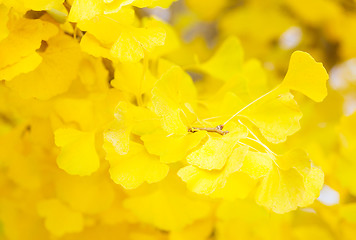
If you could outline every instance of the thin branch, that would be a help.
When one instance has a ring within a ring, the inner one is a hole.
[[[188,129],[188,132],[194,132],[201,131],[212,132],[217,133],[221,135],[225,135],[229,133],[229,131],[223,131],[222,128],[224,128],[220,125],[214,128],[207,128],[193,127]]]

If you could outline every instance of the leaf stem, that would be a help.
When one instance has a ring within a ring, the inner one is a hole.
[[[273,152],[270,148],[261,141],[246,125],[241,122],[243,121],[238,120],[239,123],[246,127],[249,132],[255,139],[247,137],[247,139],[248,139],[257,143],[264,147],[267,151],[268,152],[275,156],[277,156],[277,154]]]
[[[265,97],[273,92],[278,89],[280,85],[276,87],[270,91],[259,97],[248,104],[237,112],[226,121],[222,124],[220,125],[223,127],[230,121],[243,111],[252,105]]]

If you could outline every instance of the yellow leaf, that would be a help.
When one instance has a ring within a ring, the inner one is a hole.
[[[184,159],[189,151],[198,146],[198,145],[206,135],[206,132],[202,131],[191,134],[187,134],[182,136],[171,135],[169,136],[165,133],[156,133],[145,135],[141,138],[143,141],[146,148],[149,153],[154,154],[160,156],[160,161],[164,163],[172,163],[180,161]]]
[[[35,51],[40,48],[42,41],[46,41],[57,33],[58,29],[54,24],[37,19],[35,20],[22,18],[18,19],[12,16],[8,23],[9,35],[0,42],[0,79],[10,80],[22,73],[26,73],[35,69],[41,62],[41,56]]]
[[[134,0],[132,4],[133,5],[140,8],[148,7],[151,8],[159,7],[164,8],[168,8],[172,3],[173,2],[178,0]]]
[[[219,189],[224,187],[229,176],[231,174],[239,170],[243,163],[245,156],[247,153],[247,147],[239,147],[234,149],[225,166],[220,170],[214,170],[208,171],[191,165],[183,168],[178,171],[178,175],[187,185],[188,189],[196,193],[201,194],[209,195]]]
[[[181,118],[181,112],[186,118],[189,111],[191,114],[191,107],[196,105],[196,90],[192,80],[180,67],[172,67],[168,72],[164,74],[156,84],[152,91],[152,97],[153,109],[156,114],[161,117],[161,120],[163,128],[166,132],[181,135],[187,133],[188,128],[186,127]]]
[[[111,143],[114,147],[116,152],[121,155],[127,154],[129,150],[130,141],[130,137],[131,133],[139,135],[147,134],[155,131],[159,126],[159,120],[155,114],[149,110],[142,107],[138,107],[123,101],[121,101],[117,106],[115,112],[115,117],[116,119],[110,128],[104,132],[104,137],[106,141]]]
[[[261,62],[256,59],[252,59],[244,63],[243,68],[243,75],[246,79],[246,91],[247,91],[250,98],[255,99],[261,96],[267,92],[268,92],[268,87],[269,87],[268,83],[267,72],[265,68],[262,64]]]
[[[266,207],[277,213],[285,213],[294,210],[298,207],[305,207],[313,202],[319,195],[319,193],[323,185],[324,175],[322,171],[315,167],[311,167],[310,161],[302,151],[298,150],[299,151],[292,151],[276,159],[276,163],[281,163],[282,166],[275,164],[266,177],[261,182],[256,192],[256,201],[257,203]]]
[[[253,226],[257,226],[255,225],[261,223],[265,226],[265,222],[271,219],[271,214],[262,207],[257,205],[249,199],[245,200],[223,201],[219,205],[217,211],[217,215],[218,219],[226,221],[237,220],[241,223],[253,224]]]
[[[155,57],[165,56],[168,54],[173,52],[179,48],[181,43],[177,33],[175,29],[169,24],[165,22],[154,17],[151,17],[147,18],[143,18],[142,21],[144,27],[151,28],[162,28],[166,32],[166,36],[164,44],[160,46],[155,47],[155,49],[150,53],[150,57],[151,55]]]
[[[12,79],[18,75],[22,73],[27,73],[31,71],[37,67],[42,61],[42,59],[40,55],[36,53],[32,54],[22,58],[19,62],[15,63],[11,66],[8,66],[1,71],[0,74],[0,78],[3,79],[8,80]]]
[[[135,0],[103,0],[105,4],[105,8],[104,13],[105,15],[108,14],[120,12],[125,6],[129,6],[135,2]]]
[[[229,80],[241,71],[242,66],[243,62],[243,51],[241,45],[239,41],[236,37],[231,37],[226,39],[223,43],[210,59],[206,62],[199,65],[198,64],[198,68],[215,78],[227,81]]]
[[[92,102],[88,99],[82,99],[60,98],[55,102],[54,108],[59,117],[63,122],[68,124],[73,123],[78,124],[81,130],[85,131],[87,130],[91,130],[94,125],[94,118]]]
[[[81,232],[84,227],[84,219],[82,215],[78,212],[72,210],[65,205],[57,199],[49,199],[47,200],[43,200],[38,204],[37,209],[39,215],[45,218],[45,222],[44,223],[49,232],[53,234],[54,236],[59,237],[63,236],[65,234],[70,233]]]
[[[120,63],[115,66],[115,79],[111,83],[112,86],[123,91],[130,93],[137,97],[141,97],[142,94],[146,93],[151,91],[153,87],[157,80],[151,73],[148,69],[144,69],[145,67],[140,63]]]
[[[24,98],[29,98],[34,97],[43,100],[49,99],[59,94],[66,92],[70,86],[73,80],[77,77],[77,73],[81,57],[79,45],[74,39],[64,34],[60,34],[52,38],[47,42],[48,46],[43,53],[39,53],[43,59],[40,65],[35,70],[28,73],[22,74],[16,77],[11,81],[7,82],[7,86],[19,93]]]
[[[183,168],[178,171],[178,175],[183,181],[187,183],[188,189],[196,193],[201,194],[209,195],[213,193],[217,188],[221,188],[225,185],[226,181],[226,177],[217,170],[209,171],[197,168],[197,167],[191,165]]]
[[[256,152],[249,151],[246,156],[242,166],[241,171],[246,173],[251,177],[255,179],[257,179],[265,176],[269,173],[273,166],[273,160],[271,160],[275,157],[268,153],[264,153]]]
[[[144,196],[132,197],[125,200],[124,206],[129,209],[143,222],[148,223],[162,230],[169,231],[182,229],[182,228],[193,223],[197,220],[207,217],[210,211],[209,203],[198,200],[191,199],[186,195],[181,193],[175,189],[170,190],[160,189]]]
[[[127,32],[123,32],[120,36],[117,41],[112,47],[110,51],[111,55],[114,57],[119,59],[119,61],[124,62],[137,62],[141,60],[144,56],[144,50],[140,44],[131,34]]]
[[[201,220],[197,221],[193,224],[188,226],[181,230],[173,231],[170,232],[169,236],[170,240],[195,240],[200,239],[198,240],[206,239],[210,236],[213,231],[214,225],[212,218],[208,218]]]
[[[121,185],[127,189],[133,189],[138,187],[145,182],[150,183],[154,183],[160,181],[165,178],[169,170],[168,166],[160,162],[158,158],[154,156],[149,154],[145,149],[143,145],[134,142],[130,142],[130,151],[125,155],[119,155],[113,145],[109,144],[103,145],[106,152],[106,158],[110,164],[110,174],[113,181],[117,184]]]
[[[99,40],[97,40],[94,36],[89,33],[86,33],[82,38],[80,44],[81,49],[85,52],[95,57],[101,57],[105,58],[110,59],[111,55],[110,54],[110,50],[102,45]]]
[[[290,61],[288,71],[281,85],[290,89],[298,91],[304,94],[313,100],[317,102],[321,102],[326,97],[327,93],[326,82],[329,78],[327,73],[322,64],[315,61],[312,56],[305,52],[297,51],[292,54]]]
[[[130,7],[122,7],[120,11],[109,14],[102,14],[88,20],[83,20],[78,23],[78,26],[81,30],[86,32],[82,38],[80,45],[83,50],[84,51],[97,57],[103,57],[114,60],[110,53],[110,50],[113,44],[117,41],[120,36],[122,32],[128,31],[127,26],[133,25],[136,19],[134,10]],[[116,31],[112,31],[113,28]]]
[[[300,149],[296,149],[289,151],[283,155],[276,158],[276,162],[280,168],[284,170],[288,170],[292,168],[295,168],[299,173],[305,177],[309,174],[310,169],[311,165],[311,162],[306,152]]]
[[[100,0],[74,0],[69,13],[68,20],[70,22],[78,22],[82,20],[87,20],[92,18],[99,14],[101,14],[104,10],[103,2]]]
[[[145,54],[145,51],[150,52],[156,47],[154,46],[160,46],[164,44],[165,40],[165,31],[161,28],[140,28],[136,29],[132,29],[131,31],[127,30],[122,31],[117,41],[112,46],[110,51],[112,56],[122,62],[137,62],[143,58]]]
[[[16,9],[17,11],[25,13],[27,11],[31,10],[38,11],[49,10],[57,7],[62,5],[64,1],[65,0],[5,0],[4,3]]]
[[[99,167],[100,161],[95,148],[95,132],[82,132],[75,129],[67,129],[59,129],[55,131],[55,144],[61,148],[61,152],[57,158],[57,163],[59,167],[68,173],[74,175],[78,175],[82,176],[89,175],[96,171]]]
[[[88,92],[107,92],[109,88],[108,77],[109,74],[103,63],[102,59],[89,56],[86,56],[81,62],[79,69],[79,76],[81,83],[83,83]]]
[[[72,209],[79,211],[86,214],[97,214],[109,209],[109,208],[114,201],[115,195],[114,190],[108,178],[103,178],[102,175],[93,175],[89,177],[75,176],[70,175],[66,174],[61,174],[55,178],[55,190],[58,198],[62,200],[68,204]]]
[[[313,166],[310,170],[309,174],[305,176],[304,181],[305,188],[306,192],[305,191],[303,201],[297,206],[304,207],[305,207],[313,203],[315,199],[319,197],[319,195],[324,183],[324,175],[323,171],[318,168],[314,167]]]
[[[269,141],[273,143],[278,143],[286,141],[287,137],[297,132],[300,128],[299,120],[302,118],[302,114],[292,94],[288,92],[277,95],[273,95],[257,102],[246,109],[245,115],[258,127],[265,138]]]
[[[214,198],[223,198],[221,199],[232,201],[238,199],[242,199],[246,198],[256,185],[257,181],[253,179],[247,174],[240,171],[238,171],[229,175],[227,179],[226,178],[226,183],[224,187],[220,188],[217,188],[210,196]]]
[[[262,205],[275,212],[280,214],[288,212],[296,209],[299,203],[303,201],[303,193],[305,192],[305,188],[303,182],[303,178],[295,169],[291,169],[287,171],[280,170],[278,167],[274,166],[267,176],[263,179],[258,188],[256,194],[256,202],[261,205]]]
[[[246,136],[246,132],[241,131],[236,133],[229,133],[223,136],[219,136],[217,137],[208,135],[209,137],[206,143],[201,147],[187,156],[187,162],[190,164],[202,169],[210,170],[217,169],[221,169],[224,167],[227,160],[230,156],[234,150],[234,148],[238,140]]]
[[[1,18],[0,27],[0,41],[1,41],[8,36],[9,32],[9,30],[7,25],[9,18],[8,14],[10,9],[4,5],[2,3],[0,6],[0,20]]]

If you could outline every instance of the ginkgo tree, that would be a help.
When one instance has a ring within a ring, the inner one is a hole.
[[[342,114],[342,98],[352,95],[352,84],[339,93],[328,86],[329,76],[325,68],[350,57],[345,49],[353,50],[344,32],[353,33],[354,13],[337,1],[316,1],[312,3],[321,9],[310,12],[307,1],[241,1],[165,0],[2,0],[0,4],[0,173],[0,239],[11,240],[56,239],[60,240],[139,239],[175,240],[282,239],[353,239],[356,227],[355,182],[355,114]],[[319,195],[328,189],[339,195],[339,204],[328,206]],[[333,48],[323,49],[324,45],[340,45],[340,51],[327,58]],[[286,43],[290,33],[301,43]],[[344,23],[342,30],[335,23]],[[300,37],[296,28],[304,33]],[[159,19],[168,16],[169,21]]]

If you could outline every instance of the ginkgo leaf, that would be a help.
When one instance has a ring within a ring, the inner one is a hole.
[[[268,153],[255,152],[249,151],[246,156],[244,160],[243,165],[241,169],[242,172],[244,172],[254,179],[257,179],[265,176],[269,173],[273,166],[273,160],[271,160],[275,157]]]
[[[218,170],[224,167],[227,160],[230,156],[234,150],[234,148],[238,140],[246,136],[247,133],[242,130],[241,132],[229,133],[223,136],[212,136],[208,135],[208,139],[206,143],[201,147],[195,151],[194,151],[187,156],[187,162],[190,164],[202,169],[211,170],[216,169]]]
[[[276,159],[276,163],[281,163],[284,166],[280,167],[275,163],[266,177],[264,177],[257,189],[256,194],[256,202],[272,210],[277,213],[285,213],[294,210],[298,207],[304,207],[311,204],[318,196],[323,184],[323,172],[316,167],[312,167],[309,159],[300,151],[292,151],[283,156],[282,155],[283,160]]]
[[[206,137],[207,133],[203,131],[199,132],[188,134],[180,136],[172,135],[169,136],[165,133],[156,133],[145,135],[141,137],[148,152],[156,155],[160,156],[160,161],[164,163],[172,163],[180,161],[184,159],[188,153],[188,152],[197,147],[200,142]]]
[[[199,69],[207,73],[213,77],[219,79],[226,81],[230,80],[233,77],[240,72],[243,64],[243,51],[241,45],[239,41],[236,37],[231,37],[226,39],[223,43],[210,59],[206,62],[199,65],[198,66]]]
[[[145,93],[150,92],[157,80],[151,73],[148,69],[144,69],[144,66],[140,63],[120,63],[115,66],[115,80],[111,81],[111,85],[120,90],[131,93],[135,96],[140,96]]]
[[[188,189],[196,193],[208,195],[212,194],[215,191],[224,187],[229,176],[231,174],[237,171],[241,168],[248,149],[247,147],[236,147],[233,151],[227,161],[226,165],[220,170],[214,170],[208,171],[191,165],[183,168],[178,171],[178,175],[187,185]]]
[[[105,8],[104,13],[106,15],[108,14],[120,12],[125,6],[129,6],[133,4],[136,0],[103,0],[105,4]]]
[[[96,171],[99,167],[100,163],[100,160],[96,151],[95,144],[95,132],[83,132],[75,129],[71,129],[59,129],[55,131],[55,144],[62,149],[61,150],[57,158],[57,163],[59,167],[68,173],[74,175],[78,175],[82,176],[89,175]]]
[[[268,83],[267,72],[262,63],[256,59],[252,59],[244,63],[243,68],[243,76],[245,77],[246,81],[246,92],[247,90],[249,96],[253,99],[255,99],[261,96],[267,92],[268,92],[268,87],[269,87]]]
[[[68,21],[71,22],[79,22],[85,20],[89,20],[95,17],[95,16],[120,12],[123,7],[131,5],[140,8],[149,7],[153,8],[156,7],[161,7],[165,8],[169,7],[174,0],[109,0],[111,1],[105,0],[74,0],[69,14]]]
[[[83,20],[87,20],[92,18],[99,14],[101,14],[104,10],[103,2],[100,0],[74,0],[69,13],[68,20],[70,22],[77,22]]]
[[[229,91],[224,94],[224,95],[217,97],[215,97],[206,101],[205,102],[209,111],[206,116],[217,116],[214,120],[217,124],[218,125],[227,120],[246,105],[244,103],[235,93]],[[221,100],[217,101],[218,97]]]
[[[71,208],[86,214],[97,214],[109,209],[115,198],[115,194],[113,186],[108,178],[104,178],[100,175],[93,175],[88,177],[76,176],[65,174],[61,174],[56,178],[55,186],[55,190],[58,198],[68,204]]]
[[[183,181],[187,183],[188,189],[196,193],[208,195],[214,192],[217,188],[221,188],[225,185],[226,181],[226,177],[217,170],[210,171],[201,169],[200,168],[190,165],[183,168],[178,171],[178,175]]]
[[[1,70],[0,74],[0,78],[5,80],[7,79],[9,80],[22,73],[26,73],[30,72],[38,66],[42,61],[42,59],[40,55],[36,53],[32,54],[22,58],[20,62],[15,63],[11,66],[9,66]]]
[[[306,152],[301,149],[296,149],[289,151],[283,155],[275,159],[275,160],[279,167],[280,168],[284,170],[288,170],[292,168],[295,168],[299,173],[305,177],[309,174],[311,165],[311,162]]]
[[[86,33],[82,38],[80,44],[81,49],[85,52],[95,57],[101,57],[105,58],[110,59],[111,55],[110,54],[110,49],[103,47],[99,40],[89,33]]]
[[[220,204],[217,210],[217,215],[218,219],[227,221],[236,220],[241,220],[238,222],[252,223],[254,227],[256,223],[261,222],[264,224],[269,219],[271,214],[262,207],[257,205],[252,201],[250,199],[246,199],[246,200],[224,201]]]
[[[191,105],[195,105],[194,101],[196,100],[197,95],[195,87],[193,82],[189,75],[183,71],[184,70],[177,66],[171,68],[167,73],[163,75],[161,79],[156,83],[155,87],[152,92],[154,96],[159,97],[163,100],[169,105],[172,105],[172,108],[177,108],[181,107],[186,103],[190,103]]]
[[[324,182],[324,174],[322,170],[316,167],[312,167],[309,173],[304,178],[305,192],[303,197],[303,201],[297,206],[304,207],[305,207],[313,203],[315,199],[317,199],[323,186]]]
[[[136,19],[135,13],[133,8],[129,7],[122,7],[120,11],[108,14],[104,14],[98,15],[93,18],[89,20],[83,20],[79,22],[77,26],[82,30],[86,32],[80,41],[80,45],[82,50],[94,56],[107,58],[117,62],[117,57],[113,56],[110,52],[111,48],[115,42],[117,42],[119,38],[121,33],[129,31],[131,35],[134,31],[126,28],[128,26],[133,25]],[[113,28],[116,31],[112,31]]]
[[[132,114],[131,112],[134,107],[130,105],[125,102],[119,102],[116,108],[115,113],[116,120],[111,128],[104,132],[104,139],[109,142],[114,146],[116,152],[122,155],[127,154],[129,150],[130,140],[130,135],[134,124]]]
[[[150,183],[154,183],[159,181],[166,177],[169,169],[167,165],[160,162],[158,157],[149,154],[145,149],[143,145],[134,142],[130,142],[130,151],[125,155],[119,155],[116,151],[115,147],[110,143],[103,145],[106,152],[106,158],[110,164],[110,170],[109,170],[112,180],[117,184],[121,185],[127,189],[133,189],[138,187],[145,182]]]
[[[120,36],[117,41],[112,47],[110,51],[111,55],[116,58],[120,60],[122,62],[137,62],[141,60],[144,56],[144,50],[141,45],[139,41],[136,40],[131,34],[127,32],[123,32]]]
[[[0,79],[10,80],[22,73],[27,73],[35,69],[41,62],[41,56],[35,51],[40,48],[42,41],[46,41],[57,33],[58,29],[54,24],[37,19],[37,20],[21,18],[19,19],[12,17],[8,24],[9,35],[0,42]]]
[[[43,200],[38,203],[37,210],[40,216],[45,218],[44,224],[50,233],[57,237],[60,237],[68,233],[73,233],[82,231],[84,227],[84,218],[80,212],[74,211],[65,205],[57,199],[46,199],[48,200]]]
[[[125,129],[125,125],[117,124],[118,125],[113,125],[113,127],[108,130],[104,132],[104,139],[109,142],[114,146],[117,153],[121,155],[123,155],[127,154],[129,150],[130,136],[130,129]]]
[[[247,197],[249,193],[253,190],[257,182],[257,180],[253,179],[247,174],[243,172],[239,171],[238,171],[229,175],[224,186],[221,188],[217,188],[210,196],[214,198],[223,198],[221,199],[232,201],[238,199],[243,199]]]
[[[8,15],[10,8],[2,4],[1,6],[0,4],[0,18],[3,20],[0,23],[0,40],[1,42],[4,38],[8,37],[9,31],[7,24],[8,24],[9,17]]]
[[[106,92],[109,88],[109,84],[107,80],[109,75],[107,70],[104,65],[102,59],[91,57],[93,56],[85,56],[84,54],[84,58],[81,62],[79,67],[79,71],[78,73],[80,81],[85,86],[86,90],[95,93],[102,92]]]
[[[74,123],[79,125],[81,130],[85,131],[87,130],[91,130],[93,124],[94,119],[93,106],[92,102],[88,99],[76,99],[66,98],[62,98],[57,100],[54,107],[57,114],[62,121],[67,124]]]
[[[9,4],[17,10],[21,12],[25,12],[31,10],[37,11],[50,10],[54,8],[56,8],[62,5],[64,1],[65,0],[17,0],[15,1],[11,0],[5,0],[4,3]]]
[[[177,231],[172,231],[170,232],[170,236],[171,240],[179,240],[183,239],[187,240],[206,239],[210,236],[212,231],[213,231],[213,222],[211,218],[206,218],[208,219],[199,220],[188,226],[183,229],[175,230]]]
[[[356,138],[356,113],[352,115],[355,79],[356,49],[356,16],[350,0],[338,1],[314,0],[308,8],[308,0],[293,1],[171,0],[0,0],[0,240],[189,240],[281,239],[302,240],[354,239],[356,235]],[[285,57],[295,47],[309,48],[320,57],[331,57],[324,63],[333,68],[332,97],[325,99],[327,74],[323,66],[306,53],[298,51],[291,56],[288,72],[281,84],[271,90],[288,64]],[[304,129],[298,134],[302,112]],[[318,199],[324,180],[324,170],[327,184]],[[311,157],[304,151],[293,147],[306,147]],[[307,97],[317,101],[328,100],[322,104],[316,104]],[[324,201],[331,194],[334,201]],[[317,44],[323,42],[333,50]]]
[[[243,114],[259,128],[263,136],[269,141],[273,143],[278,143],[286,141],[287,137],[295,133],[300,129],[300,125],[299,121],[302,116],[302,114],[292,94],[288,93],[282,93],[278,95],[273,95],[265,99],[258,102],[246,109],[246,113]]]
[[[288,212],[296,209],[299,203],[303,201],[303,195],[305,191],[304,183],[303,182],[303,178],[295,169],[291,169],[287,171],[280,170],[275,165],[269,173],[262,181],[257,189],[256,196],[256,203],[262,205],[275,212],[280,214]]]
[[[24,98],[37,98],[43,100],[49,99],[68,90],[72,82],[77,76],[77,72],[81,59],[81,55],[79,45],[74,39],[64,34],[60,34],[48,40],[48,46],[43,53],[39,53],[43,59],[39,66],[29,73],[21,74],[13,79],[12,81],[7,82],[7,86],[19,93]]]
[[[159,126],[159,119],[154,113],[147,109],[142,107],[138,107],[123,101],[121,101],[117,106],[115,112],[115,117],[116,119],[110,128],[104,132],[104,136],[105,140],[111,143],[114,147],[116,152],[121,155],[127,154],[129,150],[130,142],[130,134],[132,133],[140,135],[147,134],[155,131]]]
[[[141,8],[148,7],[152,8],[159,7],[163,8],[167,8],[174,2],[178,0],[134,0],[133,3],[134,6]]]
[[[155,17],[146,17],[142,19],[142,21],[143,27],[150,28],[161,28],[165,30],[166,35],[164,44],[160,46],[156,46],[152,51],[149,55],[155,57],[165,56],[168,54],[173,52],[179,48],[181,44],[179,37],[177,33],[173,27],[169,24]]]
[[[86,31],[86,34],[84,36],[88,35],[97,40],[102,47],[109,47],[116,42],[120,35],[122,31],[125,31],[125,26],[134,24],[135,18],[135,12],[133,8],[129,7],[124,7],[119,11],[115,13],[108,14],[95,16],[92,20],[79,21],[78,26],[82,31]],[[111,31],[111,29],[115,29],[115,31]]]
[[[197,220],[206,217],[210,211],[210,205],[206,202],[189,198],[188,196],[178,191],[162,189],[143,196],[133,197],[126,199],[124,203],[124,206],[129,209],[143,222],[151,224],[160,229],[167,231],[178,230],[184,228],[184,227],[193,223]]]
[[[321,102],[326,97],[327,93],[326,82],[329,78],[327,73],[322,64],[315,61],[312,56],[305,52],[297,51],[292,54],[289,65],[288,71],[282,83],[282,86],[294,90],[298,91],[304,94],[313,100],[317,102]]]
[[[164,44],[165,38],[165,31],[161,28],[141,28],[137,29],[133,29],[132,31],[122,31],[117,41],[112,46],[110,51],[112,56],[122,62],[137,62],[144,57],[145,51],[150,52],[154,49],[155,46],[160,46]]]
[[[161,119],[162,125],[164,130],[169,133],[174,133],[180,135],[187,133],[187,128],[181,118],[181,113],[187,117],[187,113],[191,112],[191,107],[196,105],[196,90],[192,80],[180,67],[172,67],[168,72],[161,77],[156,84],[152,91],[152,98],[153,110]]]

